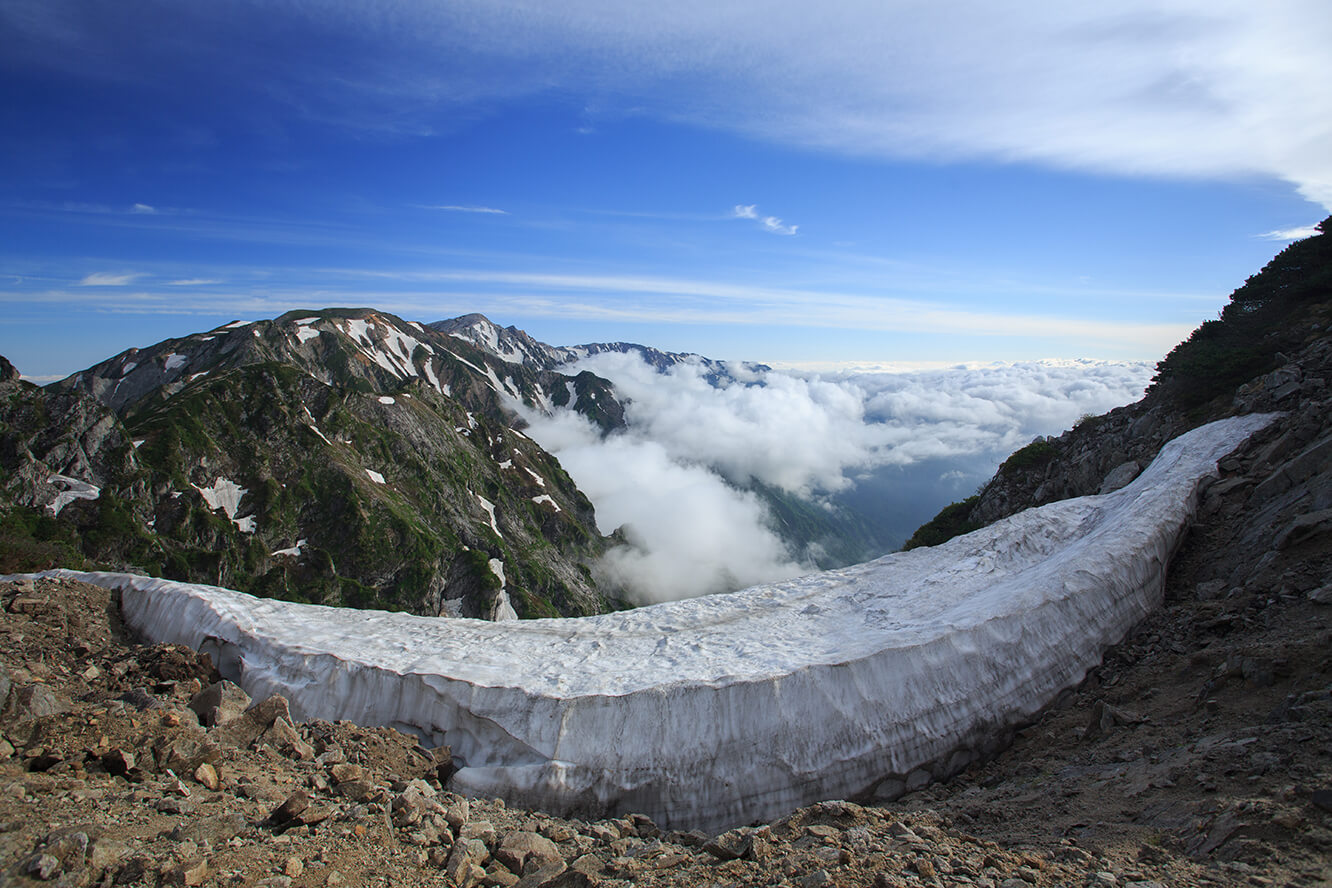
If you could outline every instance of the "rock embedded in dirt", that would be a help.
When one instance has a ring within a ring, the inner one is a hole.
[[[190,707],[198,716],[201,724],[208,727],[224,724],[240,717],[252,704],[251,698],[237,685],[225,679],[210,685],[190,700]]]

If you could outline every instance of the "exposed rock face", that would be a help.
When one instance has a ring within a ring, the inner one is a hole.
[[[81,392],[50,393],[20,379],[12,365],[0,358],[0,500],[0,518],[16,505],[22,511],[15,536],[27,536],[37,527],[36,540],[0,546],[0,570],[82,563],[79,544],[85,539],[104,565],[133,566],[146,536],[148,475],[137,459],[127,431],[116,414]],[[113,534],[97,534],[96,527],[119,527]],[[64,536],[49,532],[58,518]]]
[[[585,394],[603,428],[623,421],[605,380],[506,363],[465,341],[380,313],[361,310],[289,314],[276,320],[233,325],[121,354],[43,391],[6,372],[0,409],[0,462],[6,471],[0,501],[69,515],[45,537],[56,537],[49,563],[29,556],[27,568],[69,562],[71,548],[99,563],[305,601],[474,617],[549,616],[604,612],[617,604],[617,591],[594,583],[591,567],[605,547],[590,504],[553,457],[521,433],[512,403],[557,407]]]

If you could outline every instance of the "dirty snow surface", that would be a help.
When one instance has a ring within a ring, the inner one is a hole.
[[[59,573],[121,589],[125,621],[151,639],[202,647],[253,695],[284,693],[298,716],[394,725],[451,745],[460,765],[453,788],[563,813],[644,812],[665,826],[711,829],[776,817],[813,800],[899,793],[903,787],[956,770],[1079,680],[1126,631],[1160,603],[1166,564],[1194,510],[1202,480],[1214,475],[1216,461],[1271,419],[1250,415],[1210,424],[1174,440],[1139,478],[1118,492],[1051,503],[936,547],[895,554],[861,565],[739,591],[593,617],[496,623],[328,608],[254,598],[234,591],[128,575]]]

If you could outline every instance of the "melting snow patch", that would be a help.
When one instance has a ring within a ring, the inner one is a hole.
[[[1161,603],[1166,566],[1195,510],[1203,479],[1215,477],[1217,461],[1272,418],[1247,415],[1209,424],[1176,439],[1131,484],[1111,494],[1067,500],[1030,510],[939,546],[898,553],[868,563],[739,591],[584,618],[496,624],[294,604],[221,589],[123,574],[49,573],[120,589],[125,623],[151,640],[228,652],[238,682],[255,698],[284,693],[296,718],[410,726],[432,742],[447,740],[465,766],[453,776],[453,790],[566,814],[642,812],[664,827],[716,832],[737,824],[765,821],[820,799],[865,795],[916,770],[944,778],[1083,679],[1113,644]]]
[[[316,339],[320,336],[320,332],[309,326],[301,325],[296,327],[295,335],[299,342],[303,343],[312,339]]]
[[[475,495],[488,515],[490,525],[496,534],[502,536],[501,532],[496,523],[495,508],[493,503],[478,494]]]
[[[546,486],[543,478],[537,473],[531,469],[524,466],[524,470],[532,477],[539,486],[543,488]]]
[[[136,450],[142,446],[146,441],[146,439],[138,439],[132,441],[132,445]]]
[[[560,512],[561,509],[551,496],[545,494],[532,498],[532,502],[537,504],[548,503],[553,507],[556,512]]]
[[[47,482],[56,488],[58,492],[56,498],[45,506],[52,516],[57,516],[65,506],[77,500],[97,500],[100,495],[100,488],[89,483],[68,476],[57,474],[52,474],[47,477]]]
[[[228,519],[232,520],[242,532],[253,533],[255,529],[255,519],[249,516],[241,518],[236,517],[240,502],[248,490],[223,477],[218,477],[209,489],[192,484],[212,510],[221,509]]]
[[[230,323],[219,329],[235,329],[246,326],[251,322],[242,321],[241,319]]]
[[[185,365],[189,360],[187,356],[179,353],[172,353],[165,356],[164,370],[169,372]]]
[[[486,371],[467,360],[462,358],[451,350],[445,349],[446,353],[450,355],[457,360],[467,366],[479,373],[485,373]],[[456,336],[459,334],[450,334]]]
[[[382,404],[387,405],[391,405],[396,403],[394,398],[390,396],[379,396],[378,401]]]
[[[386,483],[384,476],[380,473],[366,468],[366,472],[372,482],[382,485]]]
[[[491,620],[495,622],[517,620],[517,615],[512,605],[506,586],[503,562],[499,559],[490,559],[488,563],[490,569],[499,579],[501,586],[491,613]]]
[[[122,377],[127,375],[137,367],[139,363],[131,361],[126,363],[122,368],[121,373],[122,373]]]
[[[303,548],[308,541],[305,539],[299,539],[293,547],[282,549],[272,552],[270,556],[280,556],[301,557]]]
[[[442,391],[446,395],[448,395],[447,386],[443,386],[440,381],[433,368],[431,358],[428,357],[422,364],[421,372],[424,374],[431,386]]]
[[[498,463],[498,466],[502,469],[508,469],[513,467],[513,462],[510,458]]]
[[[203,372],[195,373],[188,377],[187,382],[192,382],[200,378],[207,376],[210,371],[201,371]]]

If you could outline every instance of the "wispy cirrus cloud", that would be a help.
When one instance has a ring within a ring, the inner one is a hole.
[[[484,206],[450,205],[422,205],[422,208],[427,209],[452,212],[494,215],[509,215],[506,210]]]
[[[785,224],[781,218],[769,215],[759,215],[756,205],[736,205],[733,210],[732,218],[757,221],[762,229],[775,234],[788,236],[795,235],[799,226]]]
[[[78,286],[89,287],[99,287],[104,286],[115,287],[128,285],[148,275],[144,273],[123,273],[97,272],[88,274],[78,282]]]
[[[139,215],[154,215],[158,213],[157,209],[150,205],[142,203],[134,203],[128,212]]]
[[[198,286],[213,285],[223,283],[221,279],[197,278],[188,278],[186,279],[171,280],[166,282],[166,286]]]
[[[1281,242],[1289,242],[1322,234],[1318,228],[1313,224],[1269,231],[1255,236],[1262,239]]]

